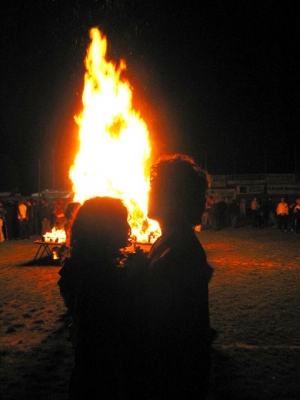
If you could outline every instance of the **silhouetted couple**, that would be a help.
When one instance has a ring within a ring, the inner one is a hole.
[[[73,224],[71,234],[71,257],[66,260],[60,272],[60,290],[73,319],[72,339],[74,348],[75,360],[70,382],[70,399],[162,399],[205,399],[208,390],[210,371],[210,333],[208,299],[208,284],[210,277],[210,268],[207,264],[205,253],[192,228],[200,224],[206,200],[207,178],[191,158],[178,154],[163,157],[151,167],[148,217],[159,222],[162,234],[152,246],[145,269],[145,262],[141,259],[140,271],[131,274],[130,265],[123,268],[120,259],[120,249],[127,246],[129,228],[127,210],[121,200],[104,197],[98,197],[88,200],[80,207]]]

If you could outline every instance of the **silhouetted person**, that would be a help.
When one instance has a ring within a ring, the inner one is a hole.
[[[269,212],[268,224],[274,227],[278,226],[277,225],[276,216],[276,206],[273,201],[271,197],[267,197],[269,198],[267,199]]]
[[[279,229],[283,231],[287,231],[288,220],[289,210],[288,204],[286,202],[284,197],[282,197],[280,201],[277,205],[276,211],[278,220],[278,225]]]
[[[40,213],[41,229],[41,234],[42,236],[51,231],[51,209],[47,200],[43,199],[41,201]]]
[[[300,233],[300,199],[299,197],[296,201],[296,205],[293,211],[295,218],[295,229],[297,233]]]
[[[239,205],[240,207],[240,217],[243,219],[245,219],[247,215],[246,204],[246,200],[245,198],[241,198],[240,201]]]
[[[260,215],[260,211],[261,213],[260,207],[261,209],[260,204],[258,199],[257,196],[254,196],[251,203],[251,209],[252,223],[252,227],[257,228],[255,227],[260,227],[260,220],[261,222]]]
[[[0,214],[0,243],[4,242],[5,238],[3,228],[4,223],[3,221],[4,217],[3,214]]]
[[[237,226],[237,221],[240,214],[240,208],[238,203],[234,198],[231,203],[228,205],[227,210],[227,214],[228,212],[230,226],[235,229]]]
[[[205,399],[208,390],[210,371],[210,329],[208,299],[208,286],[211,270],[207,263],[205,252],[195,234],[193,227],[200,224],[206,201],[207,175],[187,156],[177,154],[163,157],[151,167],[148,217],[159,222],[162,234],[153,245],[149,257],[150,261],[148,295],[149,319],[149,378],[150,398],[163,400],[172,399]]]
[[[216,214],[217,226],[219,228],[225,228],[226,226],[226,214],[228,206],[226,202],[223,199],[216,203],[215,216]]]
[[[55,202],[53,211],[52,212],[52,227],[55,227],[56,230],[63,230],[66,222],[67,221],[65,216],[64,209],[64,204],[62,199],[60,199]]]
[[[5,228],[4,232],[6,236],[6,240],[10,240],[15,238],[19,236],[16,232],[14,220],[15,210],[14,202],[12,201],[7,201],[5,205],[5,224]]]
[[[33,236],[33,210],[32,203],[28,198],[26,202],[27,210],[27,228],[28,236],[31,237]]]
[[[6,227],[6,223],[5,218],[6,210],[2,203],[0,201],[0,242],[2,242],[6,239],[8,239],[7,236]]]
[[[39,235],[40,231],[39,216],[39,207],[36,200],[33,200],[32,203],[32,208],[33,226],[33,235]]]
[[[64,265],[60,271],[61,278],[59,284],[61,293],[72,317],[73,323],[72,341],[75,355],[75,362],[70,382],[70,400],[123,399],[140,399],[144,397],[137,394],[139,370],[143,370],[138,361],[139,353],[139,341],[145,340],[140,331],[141,316],[137,314],[136,294],[134,280],[129,279],[126,273],[119,263],[120,249],[128,245],[129,226],[127,222],[128,215],[126,208],[120,200],[107,197],[96,197],[85,201],[78,211],[71,229],[71,257],[66,259]]]
[[[18,213],[17,215],[19,227],[19,237],[21,240],[25,240],[28,239],[27,224],[27,207],[25,204],[25,202],[20,200],[18,203]]]
[[[288,223],[287,225],[289,230],[292,232],[296,229],[296,216],[294,212],[295,208],[297,204],[297,200],[296,199],[289,204],[288,203],[289,210],[288,219]]]
[[[65,244],[70,247],[71,230],[73,222],[79,209],[81,205],[79,202],[72,202],[67,205],[67,206],[64,214],[66,219],[65,226],[64,224],[64,228],[66,235],[66,239]]]

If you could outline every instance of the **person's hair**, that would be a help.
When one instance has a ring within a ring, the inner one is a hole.
[[[77,252],[89,252],[91,256],[96,253],[106,252],[107,250],[112,251],[117,250],[127,245],[128,222],[127,224],[128,212],[122,201],[118,199],[107,197],[95,197],[85,201],[83,205],[79,208],[71,229],[71,247]]]
[[[197,165],[193,158],[189,156],[181,154],[175,154],[171,155],[165,155],[159,158],[152,166],[150,170],[150,184],[161,188],[160,194],[163,198],[165,202],[169,202],[176,205],[176,210],[182,215],[184,214],[185,218],[191,225],[195,226],[201,224],[202,216],[205,207],[206,193],[209,182],[209,175]]]
[[[81,205],[80,202],[72,202],[68,204],[65,211],[65,215],[66,219],[70,220],[75,218],[77,212]]]

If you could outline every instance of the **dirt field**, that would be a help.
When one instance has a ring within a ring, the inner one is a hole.
[[[211,399],[271,400],[300,400],[300,289],[300,235],[290,232],[281,232],[271,227],[258,230],[247,226],[236,230],[226,229],[218,231],[204,230],[197,234],[206,251],[208,259],[215,271],[210,284],[210,302],[211,324],[216,333],[213,348],[213,374]],[[31,241],[8,241],[0,243],[0,400],[67,400],[68,379],[73,360],[67,327],[69,320],[57,286],[59,265],[44,259],[35,265],[31,263],[38,247]]]

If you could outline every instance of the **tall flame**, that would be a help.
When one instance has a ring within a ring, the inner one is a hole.
[[[144,231],[147,212],[147,201],[149,186],[146,168],[149,162],[151,150],[149,140],[149,133],[145,123],[138,113],[132,109],[132,93],[129,83],[120,76],[126,67],[125,62],[121,60],[118,69],[114,63],[106,60],[107,42],[106,38],[98,29],[94,28],[90,31],[91,43],[87,51],[85,62],[86,70],[84,82],[83,101],[83,111],[75,118],[79,128],[80,149],[70,170],[70,177],[73,183],[74,200],[82,203],[87,199],[96,196],[109,196],[122,199],[129,210],[133,234],[140,240],[145,240],[150,232],[144,232],[144,238],[140,237]]]

